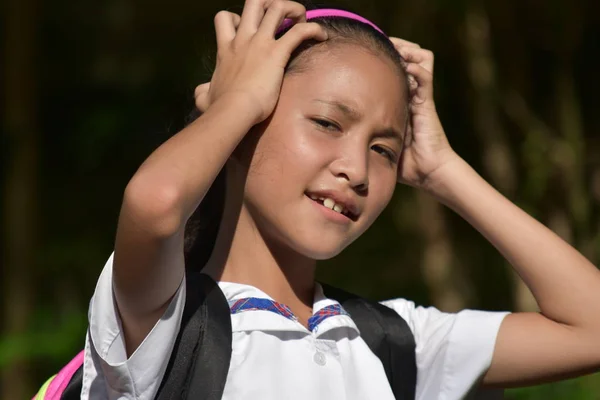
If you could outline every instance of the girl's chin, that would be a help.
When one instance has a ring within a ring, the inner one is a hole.
[[[321,241],[318,243],[304,243],[303,245],[297,246],[297,251],[307,257],[316,260],[325,260],[330,259],[336,256],[342,252],[346,248],[348,244],[344,243],[336,242],[328,243]]]
[[[307,226],[299,227],[297,231],[288,236],[288,242],[295,251],[309,258],[316,260],[325,260],[333,258],[339,254],[354,241],[356,237],[348,232],[341,232],[337,229],[333,228],[329,225],[325,225],[318,228],[312,227],[306,230]]]

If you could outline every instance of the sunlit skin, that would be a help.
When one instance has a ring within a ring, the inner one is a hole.
[[[312,306],[315,260],[332,258],[356,239],[372,224],[389,202],[396,186],[398,165],[406,122],[405,77],[391,61],[355,45],[343,44],[326,51],[312,51],[307,67],[284,78],[279,101],[272,116],[247,137],[228,165],[236,185],[245,186],[243,205],[221,279],[255,285],[277,296],[292,274],[296,291],[305,292],[303,312],[309,315],[308,305]],[[329,219],[305,193],[323,190],[337,191],[354,200],[360,211],[358,218],[344,222]],[[281,295],[293,307],[298,301],[287,295]],[[228,206],[227,217],[237,216],[237,212]],[[230,199],[228,204],[239,203]]]
[[[327,41],[330,35],[316,23],[305,23],[305,8],[294,1],[248,0],[241,16],[224,10],[216,15],[217,67],[209,83],[197,87],[195,104],[205,114],[159,147],[142,165],[126,188],[115,241],[114,272],[115,297],[122,320],[128,354],[132,354],[164,312],[185,274],[183,244],[185,224],[223,166],[227,165],[227,196],[224,217],[212,257],[204,270],[216,279],[252,285],[290,307],[304,325],[311,314],[316,260],[333,257],[364,232],[388,204],[397,181],[422,189],[467,220],[506,258],[534,295],[541,313],[515,313],[506,317],[500,326],[490,367],[483,377],[484,385],[519,386],[580,375],[600,369],[600,271],[576,250],[495,190],[451,148],[436,112],[433,93],[434,53],[402,39],[389,38],[405,61],[405,71],[412,79],[410,103],[406,104],[402,76],[388,58],[354,46],[337,43],[326,52],[315,52],[302,73],[283,75],[291,53],[305,40]],[[308,199],[306,193],[328,189],[356,205],[361,215],[349,221]],[[283,18],[293,18],[297,23],[278,40],[274,36]],[[405,133],[407,105],[411,130]]]
[[[392,63],[352,45],[346,45],[326,54],[317,51],[311,63],[325,65],[321,68],[313,67],[304,72],[287,76],[284,81],[279,102],[271,119],[262,127],[245,188],[245,204],[251,211],[252,218],[268,238],[310,258],[325,259],[333,257],[365,231],[377,217],[390,200],[396,184],[397,168],[406,116],[401,79]],[[361,211],[357,220],[346,224],[333,223],[316,212],[305,191],[336,190],[346,194],[357,202]],[[333,102],[352,108],[357,116],[349,115]],[[395,137],[380,137],[386,131],[396,131]]]

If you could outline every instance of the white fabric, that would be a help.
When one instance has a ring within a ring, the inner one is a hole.
[[[231,363],[223,396],[224,400],[269,399],[392,400],[393,395],[381,363],[360,337],[356,326],[350,317],[342,315],[327,318],[312,333],[298,322],[269,311],[243,311],[232,316],[232,350]],[[178,333],[185,300],[185,281],[181,285],[166,312],[136,351],[127,360],[112,288],[112,255],[100,276],[89,310],[89,328],[86,340],[82,400],[129,399],[152,400],[158,389]],[[416,339],[418,376],[416,400],[473,398],[472,389],[490,364],[498,329],[506,313],[497,313],[466,310],[456,314],[443,313],[433,308],[415,307],[414,303],[403,299],[393,299],[381,303],[397,311],[408,323]],[[229,301],[249,297],[270,298],[256,287],[229,282],[220,282],[219,286]],[[324,297],[322,290],[317,284],[312,312],[338,302]],[[491,393],[482,398],[490,399]]]

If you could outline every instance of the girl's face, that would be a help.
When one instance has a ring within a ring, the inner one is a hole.
[[[398,164],[406,122],[406,105],[404,79],[392,61],[375,55],[359,46],[347,44],[321,51],[315,51],[303,62],[306,68],[287,75],[284,79],[278,104],[271,118],[259,125],[247,140],[255,142],[247,163],[249,167],[244,196],[244,207],[269,245],[284,246],[313,259],[332,258],[363,233],[374,221],[390,201],[396,184]],[[343,208],[342,213],[334,211],[331,207]]]

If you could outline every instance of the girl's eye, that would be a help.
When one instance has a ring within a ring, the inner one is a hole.
[[[336,124],[330,121],[322,119],[316,118],[314,118],[313,121],[316,124],[321,128],[326,130],[339,131],[342,129]]]
[[[395,163],[396,161],[396,157],[395,153],[390,150],[386,149],[385,147],[379,146],[373,146],[372,149],[379,154],[388,159],[389,162]]]

